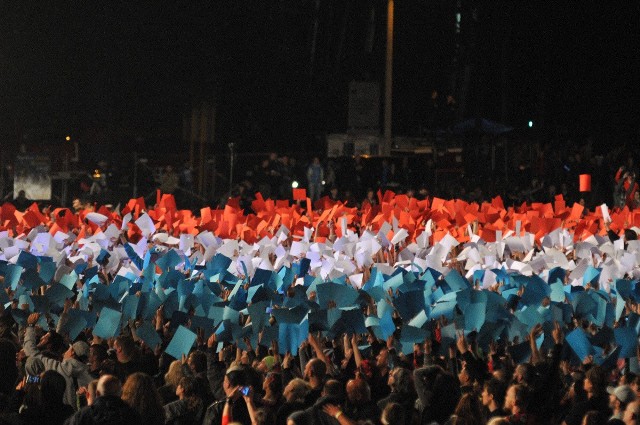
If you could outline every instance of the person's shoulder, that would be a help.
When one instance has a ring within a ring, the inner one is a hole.
[[[64,425],[90,424],[92,424],[94,420],[91,420],[93,416],[92,411],[92,406],[85,406],[71,415],[64,421]]]

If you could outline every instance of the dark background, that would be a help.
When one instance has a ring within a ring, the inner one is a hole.
[[[216,139],[223,145],[234,140],[241,149],[265,152],[269,150],[290,151],[313,148],[319,134],[346,131],[348,82],[354,80],[384,81],[386,1],[376,0],[329,0],[141,2],[120,1],[100,2],[63,1],[45,2],[27,1],[5,1],[0,4],[0,132],[5,146],[14,149],[22,142],[34,144],[66,134],[84,132],[83,145],[102,155],[113,149],[161,148],[168,151],[184,149],[182,126],[193,105],[204,100],[217,105]],[[551,140],[560,132],[593,137],[597,149],[638,139],[639,87],[637,64],[640,14],[638,2],[523,2],[510,0],[464,1],[428,0],[396,0],[393,123],[394,134],[416,134],[424,120],[431,91],[450,92],[463,64],[471,69],[464,116],[482,116],[520,128],[533,119],[541,136]],[[455,12],[461,12],[461,33],[455,34]],[[318,27],[315,55],[311,55],[315,19]],[[373,8],[374,33],[369,25]],[[143,131],[153,136],[133,137]]]

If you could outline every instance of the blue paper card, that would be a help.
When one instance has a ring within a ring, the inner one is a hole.
[[[324,283],[316,286],[318,301],[321,308],[328,308],[329,301],[334,301],[337,307],[349,307],[353,305],[358,295],[357,291],[350,286],[332,283]]]
[[[5,285],[9,285],[14,292],[17,287],[21,277],[24,268],[18,265],[7,264],[6,268],[5,277]]]
[[[57,265],[55,263],[50,261],[43,261],[40,265],[39,274],[41,279],[46,283],[49,284],[55,275]]]
[[[469,288],[470,284],[457,270],[453,269],[445,276],[445,281],[451,291],[455,292],[464,289]]]
[[[94,335],[104,339],[112,338],[118,334],[120,329],[120,321],[123,313],[104,306],[100,312],[100,316],[93,331]]]
[[[36,269],[38,265],[38,258],[34,255],[28,252],[24,251],[20,251],[16,264],[26,269]]]
[[[136,319],[137,315],[137,309],[139,304],[140,298],[135,295],[127,295],[122,303],[122,320],[127,321],[130,319]]]
[[[41,278],[36,269],[27,269],[22,273],[23,286],[29,290],[36,289],[40,287],[47,285]]]
[[[567,335],[565,339],[580,360],[581,362],[588,356],[594,354],[594,350],[585,333],[581,328],[577,328]]]
[[[167,253],[155,261],[155,264],[159,266],[163,270],[169,270],[174,268],[178,265],[184,261],[180,256],[174,249],[170,249]]]
[[[279,323],[279,329],[278,342],[280,354],[284,354],[288,351],[294,356],[296,356],[298,352],[298,348],[303,341],[307,339],[309,330],[309,324],[308,320],[303,320],[300,324],[286,323]]]
[[[482,303],[470,303],[464,311],[464,316],[465,322],[464,329],[467,331],[471,331],[475,330],[480,331],[485,320],[486,310],[486,304]]]
[[[183,326],[179,326],[174,335],[171,341],[167,347],[165,353],[177,359],[181,359],[182,355],[188,355],[196,339],[197,335],[193,332]]]
[[[65,300],[74,297],[74,292],[69,289],[65,286],[61,284],[54,284],[46,290],[45,295],[53,305],[57,305],[61,306],[64,305]]]
[[[76,283],[78,279],[78,275],[73,271],[69,274],[66,274],[61,277],[59,281],[59,283],[63,285],[69,289],[69,290],[73,290],[73,289],[76,285]]]
[[[619,358],[627,358],[636,357],[637,353],[638,343],[638,334],[636,330],[631,327],[623,327],[614,329],[614,334],[616,342],[621,348],[621,350],[619,354]]]
[[[149,347],[153,350],[160,344],[163,342],[160,337],[156,331],[152,323],[148,321],[144,321],[136,330],[136,335]]]

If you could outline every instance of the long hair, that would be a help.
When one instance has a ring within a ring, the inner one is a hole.
[[[200,407],[203,401],[198,395],[196,385],[195,379],[190,377],[184,377],[180,379],[179,385],[182,387],[183,392],[183,396],[189,410],[195,411]]]
[[[412,372],[405,368],[399,367],[393,370],[392,372],[394,375],[394,381],[391,387],[392,392],[398,393],[404,395],[411,395],[415,394],[415,389]]]
[[[176,360],[171,363],[167,372],[164,376],[165,383],[171,386],[175,389],[179,383],[182,377],[184,376],[182,370],[182,363],[180,360]]]
[[[165,419],[164,416],[164,410],[161,399],[151,377],[145,373],[137,372],[129,376],[124,384],[121,399],[136,411],[137,411],[142,419],[141,423],[148,424],[163,424]]]
[[[458,425],[482,425],[482,417],[478,399],[471,394],[467,393],[462,396],[457,405],[454,413],[456,417],[454,424]]]

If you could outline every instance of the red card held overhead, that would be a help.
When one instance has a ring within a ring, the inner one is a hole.
[[[582,192],[590,192],[591,190],[591,175],[589,174],[581,174],[579,177],[579,191]]]
[[[293,199],[296,201],[305,201],[307,197],[305,188],[294,188],[293,191]]]

